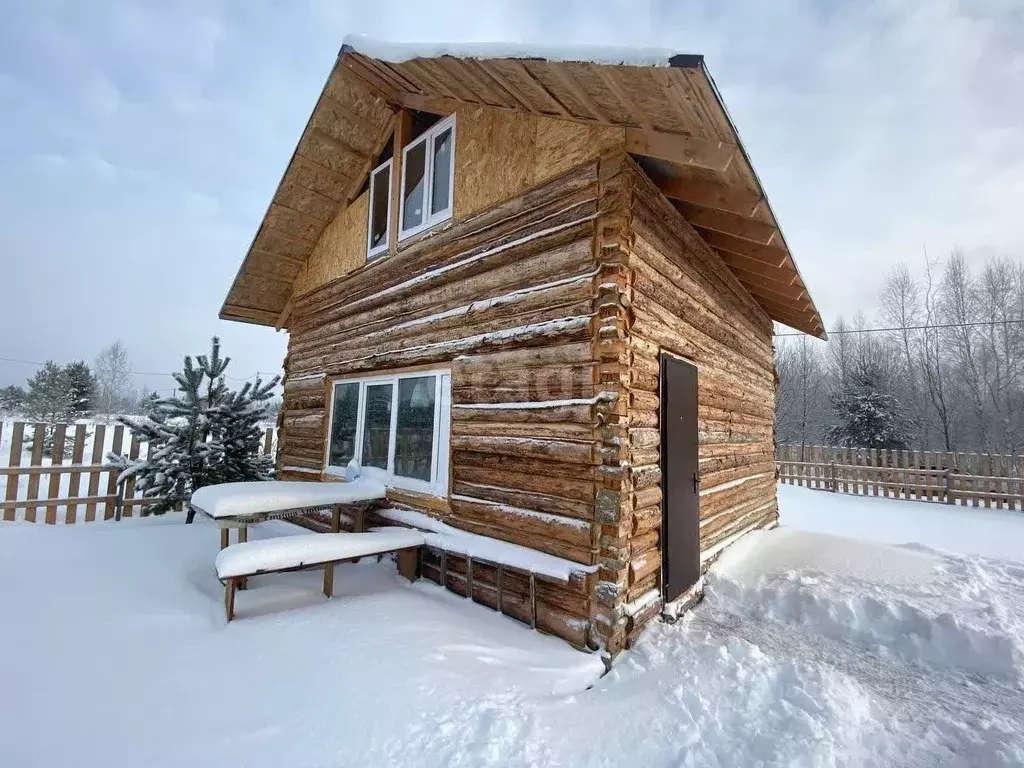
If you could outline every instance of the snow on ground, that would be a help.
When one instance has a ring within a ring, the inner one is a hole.
[[[1017,511],[952,506],[937,502],[888,499],[815,490],[780,483],[778,490],[782,525],[808,531],[836,534],[892,544],[917,543],[941,550],[963,554],[1024,562],[1024,513]]]
[[[0,525],[0,681],[0,750],[4,765],[207,766],[482,765],[643,766],[1024,765],[1023,565],[906,547],[864,543],[787,527],[753,534],[725,553],[707,576],[707,597],[675,625],[656,623],[604,678],[600,660],[423,581],[409,585],[389,562],[366,561],[337,569],[334,601],[323,599],[319,571],[254,578],[237,599],[238,620],[224,624],[221,588],[213,573],[218,538],[214,526],[165,518],[76,527]],[[807,491],[807,513],[828,514],[841,495]],[[253,537],[293,533],[286,523],[254,527]],[[793,521],[800,502],[783,493],[783,522]],[[899,518],[902,503],[862,498],[858,503],[886,506]],[[963,530],[974,524],[973,511],[964,511]]]

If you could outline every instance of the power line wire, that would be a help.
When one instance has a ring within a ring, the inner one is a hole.
[[[964,323],[954,323],[930,325],[904,326],[898,326],[882,328],[827,330],[827,336],[838,335],[903,331],[916,330],[937,330],[953,328],[962,328],[983,326],[1017,324],[1024,323],[1024,319],[1012,319],[1008,320],[975,321]],[[803,336],[807,334],[800,332],[773,333],[774,337],[784,337]]]
[[[21,359],[5,357],[0,356],[0,361],[24,364],[39,367],[43,366],[47,363]],[[129,370],[125,372],[135,375],[154,376],[173,376],[174,374],[170,372],[149,372]],[[236,381],[247,381],[254,378],[259,377],[265,372],[258,371],[243,378],[231,376],[224,374],[225,378]]]

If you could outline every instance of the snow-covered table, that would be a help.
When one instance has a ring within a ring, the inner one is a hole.
[[[248,542],[248,525],[270,520],[297,517],[310,512],[330,510],[332,514],[331,533],[338,533],[340,529],[342,505],[355,505],[352,526],[354,532],[363,532],[367,504],[383,500],[386,496],[386,488],[382,483],[366,478],[358,478],[351,481],[339,482],[306,482],[284,481],[236,482],[203,487],[193,493],[190,502],[190,508],[216,521],[220,529],[220,544],[222,551],[229,546],[229,532],[232,527],[238,529],[238,543]],[[333,569],[327,568],[325,572],[325,589],[332,587]],[[245,579],[240,581],[240,589],[246,589]]]

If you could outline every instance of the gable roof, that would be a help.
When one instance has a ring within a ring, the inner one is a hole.
[[[774,320],[824,339],[824,328],[759,181],[702,57],[654,49],[622,49],[599,47],[551,48],[503,44],[395,44],[348,36],[220,312],[220,318],[279,326],[302,266],[329,222],[358,195],[378,154],[390,137],[396,110],[411,109],[447,114],[466,104],[525,112],[576,122],[623,127],[627,150],[640,158],[641,166]]]

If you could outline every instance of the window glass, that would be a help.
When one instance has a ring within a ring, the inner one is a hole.
[[[388,235],[388,212],[390,197],[390,163],[374,172],[371,182],[370,197],[371,210],[370,215],[370,236],[369,245],[371,250],[386,246]]]
[[[366,389],[364,411],[365,409],[364,421],[361,464],[366,467],[374,467],[387,470],[388,464],[393,384],[368,385]]]
[[[333,414],[328,465],[345,467],[354,455],[357,424],[359,393],[359,384],[355,382],[335,385],[333,396]]]
[[[403,230],[414,228],[422,224],[425,218],[425,204],[426,188],[425,184],[426,168],[426,153],[427,145],[425,140],[407,151],[405,156],[404,187],[402,226]]]
[[[450,207],[452,148],[452,129],[448,128],[433,139],[433,169],[431,203],[431,215],[441,213]]]
[[[436,377],[432,375],[399,379],[395,443],[394,474],[426,481],[431,481],[434,428]]]

